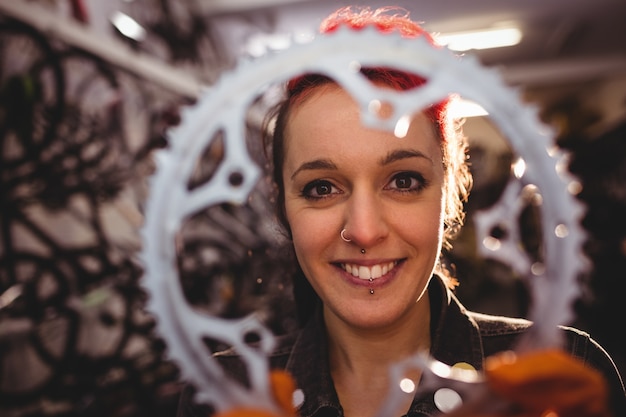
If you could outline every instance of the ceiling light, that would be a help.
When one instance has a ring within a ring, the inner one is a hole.
[[[146,31],[139,23],[129,16],[121,12],[117,11],[111,18],[111,21],[114,26],[120,33],[126,37],[134,40],[139,42],[144,40],[146,36]]]
[[[245,48],[247,53],[254,57],[259,57],[271,51],[278,51],[289,48],[293,42],[300,43],[306,43],[310,41],[314,38],[314,34],[312,32],[300,31],[292,34],[282,33],[258,33],[250,37],[247,42]]]
[[[436,39],[438,43],[443,45],[454,51],[465,51],[473,49],[477,50],[511,46],[518,44],[521,41],[522,33],[518,28],[512,27],[502,28],[444,34],[437,35]]]

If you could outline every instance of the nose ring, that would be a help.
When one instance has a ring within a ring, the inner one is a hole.
[[[343,241],[347,242],[351,242],[352,240],[348,238],[345,237],[345,234],[346,230],[344,227],[340,233],[340,235]]]

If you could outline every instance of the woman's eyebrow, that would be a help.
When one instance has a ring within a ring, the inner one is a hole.
[[[431,158],[419,151],[411,149],[399,149],[391,152],[379,161],[380,165],[386,165],[394,162],[400,160],[412,158],[422,158],[432,162]],[[317,160],[308,161],[300,165],[291,176],[292,180],[300,171],[312,170],[322,170],[320,169],[336,170],[337,166],[329,159],[315,159]]]
[[[399,149],[391,152],[381,159],[379,163],[382,166],[401,160],[411,158],[422,158],[433,163],[432,159],[428,156],[421,152],[417,150],[411,149]]]
[[[331,161],[327,159],[317,159],[315,160],[309,161],[302,164],[297,168],[291,176],[291,180],[300,172],[306,170],[314,170],[327,169],[334,170],[338,167]]]

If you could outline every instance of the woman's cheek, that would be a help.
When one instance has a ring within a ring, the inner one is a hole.
[[[303,251],[302,252],[314,251],[320,236],[323,232],[323,228],[320,228],[314,218],[300,214],[299,216],[295,216],[294,220],[290,223],[293,234],[293,242],[297,252]]]

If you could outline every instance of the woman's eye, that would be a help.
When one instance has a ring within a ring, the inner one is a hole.
[[[426,184],[425,180],[420,174],[416,173],[407,172],[395,175],[392,179],[387,188],[402,191],[414,191],[421,190]]]
[[[305,186],[302,193],[304,197],[314,199],[318,198],[322,198],[336,192],[335,188],[329,181],[318,180],[310,183]]]

